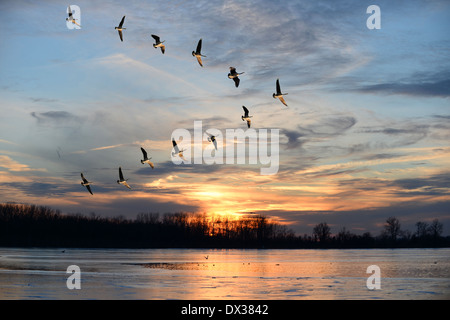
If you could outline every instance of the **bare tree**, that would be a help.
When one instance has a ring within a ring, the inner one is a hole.
[[[337,239],[341,242],[345,242],[350,240],[352,236],[352,235],[344,226],[339,232],[337,235]]]
[[[401,231],[400,230],[400,223],[398,219],[394,217],[389,217],[386,221],[384,228],[385,235],[391,239],[391,240],[395,241],[399,235]]]
[[[314,238],[320,242],[324,242],[328,240],[329,239],[331,234],[330,229],[326,222],[321,222],[315,226],[313,230],[313,234]]]
[[[428,228],[428,231],[431,236],[436,239],[440,237],[443,231],[443,224],[436,219],[434,220],[433,220],[431,224]]]
[[[423,238],[427,236],[428,234],[428,227],[429,229],[428,223],[419,221],[415,224],[416,226],[416,237],[421,238]]]

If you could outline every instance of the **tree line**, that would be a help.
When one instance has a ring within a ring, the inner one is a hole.
[[[237,219],[228,217],[194,213],[139,213],[134,220],[121,217],[101,217],[92,213],[88,216],[77,214],[64,214],[59,211],[43,206],[5,203],[0,205],[0,246],[47,247],[133,248],[368,248],[391,247],[450,247],[450,237],[442,237],[443,226],[437,219],[431,223],[421,222],[416,223],[417,230],[413,233],[401,229],[399,220],[394,217],[388,218],[380,236],[372,236],[369,232],[362,235],[353,234],[344,228],[334,235],[326,222],[319,223],[313,229],[311,235],[298,236],[289,228],[264,215],[248,214]]]

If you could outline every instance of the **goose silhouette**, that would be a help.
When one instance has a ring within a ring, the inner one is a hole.
[[[244,106],[242,106],[242,107],[244,111],[244,115],[240,117],[242,118],[242,120],[247,122],[247,125],[249,129],[251,125],[251,119],[249,119],[253,116],[249,116],[249,110]]]
[[[125,186],[130,189],[132,188],[128,185],[127,181],[128,179],[125,180],[123,176],[122,170],[120,166],[119,169],[119,180],[116,181],[118,182],[116,183],[121,184]]]
[[[146,150],[141,147],[141,150],[143,154],[143,158],[145,159],[141,160],[141,164],[148,163],[152,169],[154,169],[154,164],[150,161],[151,157],[149,158],[148,158]]]
[[[243,74],[246,72],[238,73],[237,72],[235,67],[230,67],[230,72],[228,73],[228,77],[229,79],[233,79],[236,89],[239,86],[240,82],[240,80],[238,76]]]
[[[202,61],[201,57],[207,57],[201,54],[202,43],[202,39],[201,38],[198,42],[197,46],[196,51],[192,51],[192,55],[197,58],[197,60],[200,66],[203,67]]]
[[[160,37],[156,35],[152,34],[151,36],[154,38],[155,42],[153,45],[153,46],[155,49],[159,47],[161,48],[162,55],[163,54],[165,53],[165,45],[162,44],[166,41],[165,40],[161,42],[160,39]]]
[[[281,91],[279,80],[280,79],[277,79],[276,84],[276,93],[273,93],[273,97],[274,99],[278,98],[285,106],[288,106],[283,97],[283,95],[286,95],[289,93],[285,93],[283,94]]]
[[[116,30],[118,30],[119,36],[122,42],[123,42],[123,37],[122,30],[123,30],[127,29],[123,27],[124,22],[125,18],[125,17],[124,15],[118,27],[115,27]]]

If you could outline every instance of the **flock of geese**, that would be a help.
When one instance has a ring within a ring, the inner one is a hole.
[[[233,80],[236,88],[238,88],[240,83],[240,78],[238,77],[246,72],[237,72],[235,67],[230,67],[229,69],[228,78]],[[276,81],[276,92],[272,94],[274,99],[279,99],[283,105],[288,106],[283,97],[288,93],[282,93],[279,80],[278,78]],[[202,57],[207,57],[201,53],[202,45],[202,38],[198,42],[198,43],[195,51],[192,51],[192,55],[196,58],[200,66],[203,67]],[[162,41],[158,35],[151,34],[151,36],[155,42],[153,45],[154,49],[160,48],[162,54],[165,54],[165,48],[164,41]],[[176,141],[172,138],[173,151],[171,156],[178,156],[184,160],[183,153],[184,149],[179,149]],[[127,30],[124,26],[125,18],[127,16],[123,16],[118,26],[114,29],[118,31],[120,40],[123,42],[123,30]],[[142,164],[148,164],[153,170],[154,165],[151,161],[151,157],[149,158],[146,150],[141,147],[143,158],[141,161]],[[249,127],[250,129],[252,116],[249,115],[249,110],[244,106],[242,106],[245,114],[241,116],[242,121],[246,121],[248,129]],[[124,179],[121,167],[119,167],[119,179],[116,183],[123,185],[128,188],[132,189],[127,182],[128,179]],[[93,195],[91,187],[93,183],[87,180],[81,172],[81,178],[82,180],[81,185],[87,188],[88,191]],[[68,10],[69,17],[65,20],[80,26],[76,21],[69,5]],[[216,150],[217,150],[217,145],[216,136],[209,134],[208,141],[213,143]]]

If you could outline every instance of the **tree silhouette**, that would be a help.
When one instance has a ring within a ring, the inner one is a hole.
[[[332,236],[330,228],[325,221],[314,226],[312,235],[298,236],[285,225],[281,225],[269,217],[256,214],[248,214],[239,218],[209,215],[205,213],[166,213],[162,215],[155,213],[139,213],[135,219],[127,219],[124,215],[116,217],[102,217],[92,213],[86,217],[80,214],[63,214],[59,211],[44,206],[0,203],[0,246],[29,247],[70,247],[111,248],[255,248],[369,248],[402,247],[450,247],[450,237],[442,237],[443,225],[436,219],[430,224],[422,222],[415,223],[417,230],[413,236],[408,236],[409,231],[401,232],[399,220],[391,216],[387,220],[381,237],[373,237],[368,231],[362,235],[351,234],[344,226],[337,235]],[[385,241],[393,239],[397,241]]]
[[[428,229],[429,227],[427,223],[425,222],[420,221],[415,224],[416,228],[416,231],[415,236],[419,238],[425,238],[428,234]]]
[[[433,239],[436,239],[440,237],[443,231],[443,224],[438,221],[438,219],[434,219],[431,224],[428,228],[429,233]]]
[[[399,236],[401,230],[400,227],[400,223],[398,219],[394,217],[389,217],[386,221],[384,228],[385,235],[391,240],[394,242],[396,241],[398,236]]]
[[[326,242],[330,237],[331,234],[330,229],[326,222],[321,222],[314,227],[313,231],[313,235],[315,239],[322,243]]]

